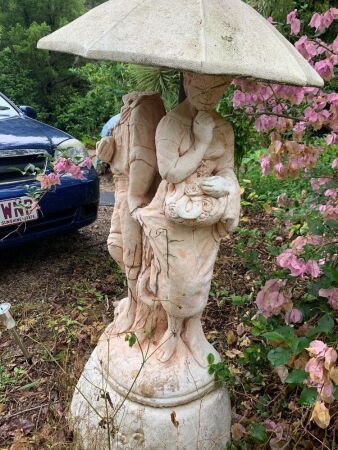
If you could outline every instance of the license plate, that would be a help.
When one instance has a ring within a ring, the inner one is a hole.
[[[33,200],[27,196],[21,197],[3,201],[0,201],[0,227],[10,226],[38,219],[39,217],[38,212],[38,208],[36,207],[32,209]]]

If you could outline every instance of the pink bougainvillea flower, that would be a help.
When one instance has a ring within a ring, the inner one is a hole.
[[[304,132],[306,129],[306,122],[302,121],[300,121],[295,125],[293,129],[294,137],[297,140],[301,140],[301,139],[303,136]]]
[[[315,63],[315,69],[323,79],[327,81],[331,80],[334,76],[334,66],[332,60],[328,58],[329,59],[322,60]]]
[[[319,294],[320,296],[328,299],[329,303],[333,309],[338,310],[338,288],[331,288],[327,289],[321,289],[319,290]]]
[[[318,45],[315,43],[309,40],[307,36],[302,36],[295,44],[295,46],[300,53],[301,53],[303,57],[309,61],[311,61],[318,53]]]
[[[283,163],[279,162],[280,163],[275,164],[273,168],[274,172],[278,175],[282,177],[285,172],[285,167]]]
[[[291,249],[285,250],[282,254],[277,257],[277,264],[281,266],[279,267],[287,268],[293,260],[295,255]]]
[[[291,29],[291,33],[292,35],[296,35],[299,34],[301,27],[301,23],[299,19],[297,17],[297,9],[296,9],[292,11],[287,15],[287,24],[290,25]]]
[[[328,383],[324,383],[324,385],[320,387],[319,385],[318,390],[321,399],[322,400],[327,403],[333,403],[335,399],[333,393],[333,384],[330,382],[326,382]]]
[[[306,272],[309,273],[312,278],[317,278],[320,276],[321,272],[321,270],[317,261],[313,260],[311,260],[306,263]]]
[[[278,22],[275,22],[272,16],[270,16],[266,19],[270,24],[274,24],[273,25],[277,23]]]
[[[287,312],[285,316],[285,319],[286,323],[295,323],[293,324],[299,323],[303,321],[303,312],[296,308],[291,309],[293,310]]]
[[[326,139],[326,143],[329,145],[338,144],[338,134],[333,132],[327,136]]]
[[[338,205],[336,205],[336,206],[330,203],[326,203],[328,204],[323,204],[319,206],[319,210],[323,215],[325,220],[338,220]]]
[[[307,238],[304,236],[299,236],[294,240],[292,241],[291,246],[293,251],[298,254],[301,254],[305,246],[308,242]]]
[[[315,357],[314,357],[309,360],[305,366],[305,371],[309,373],[309,377],[311,382],[316,385],[321,385],[321,387],[324,383],[324,365],[322,361]]]
[[[43,190],[47,190],[52,188],[53,186],[62,184],[61,183],[59,175],[52,172],[53,173],[40,175],[37,178],[41,185],[41,187]]]
[[[315,178],[310,180],[311,186],[314,191],[318,191],[320,188],[320,187],[324,186],[331,181],[329,180],[331,179],[323,177],[321,178]]]
[[[262,132],[272,130],[277,127],[278,119],[276,116],[262,114],[262,115],[257,118],[255,122],[255,127],[258,132]]]
[[[267,176],[269,173],[271,164],[270,163],[270,156],[268,155],[264,155],[260,158],[260,162],[263,176]]]
[[[246,94],[239,90],[236,90],[233,95],[233,100],[232,98],[233,103],[233,107],[236,109],[240,108],[246,105],[247,103],[247,98]]]
[[[315,340],[311,342],[309,347],[307,349],[310,354],[318,358],[324,358],[325,356],[326,351],[328,350],[328,346],[323,342],[319,340]]]
[[[312,235],[310,234],[306,236],[299,236],[291,243],[291,247],[294,253],[299,254],[303,252],[305,245],[320,245],[322,241],[322,237],[320,236]]]
[[[332,168],[334,169],[338,169],[338,158],[336,159],[332,162]]]
[[[329,189],[325,191],[324,195],[327,197],[331,197],[336,198],[338,195],[338,188],[334,189]]]
[[[72,164],[71,165],[68,169],[68,173],[70,174],[76,179],[80,180],[84,178],[83,173],[82,175],[81,167],[77,166],[79,165]]]
[[[313,28],[317,29],[315,30],[318,31],[323,31],[321,30],[322,26],[322,18],[321,14],[317,13],[314,13],[312,17],[309,25]]]
[[[61,157],[57,159],[54,164],[54,169],[56,173],[67,173],[71,164],[72,164],[70,160],[62,157]]]
[[[290,271],[291,275],[296,277],[301,276],[301,277],[306,273],[307,269],[307,265],[303,259],[299,259],[293,252],[291,249],[285,250],[282,254],[277,257],[277,263],[280,267],[291,270]]]
[[[316,32],[322,33],[328,28],[329,28],[332,23],[337,17],[337,13],[338,9],[336,8],[331,8],[323,14],[315,13],[312,17],[310,23],[311,28],[315,28]]]
[[[328,349],[325,353],[325,367],[328,371],[329,370],[333,367],[337,360],[337,355],[338,357],[336,350],[333,348],[328,348]]]
[[[258,294],[255,302],[264,317],[268,318],[274,315],[279,315],[283,308],[290,304],[290,299],[289,295],[280,291],[285,285],[285,281],[274,279],[272,279],[267,281],[265,285],[262,289]]]
[[[91,168],[93,164],[92,165],[92,160],[88,155],[87,158],[86,156],[82,162],[81,161],[80,167],[87,168],[88,170],[91,169]]]

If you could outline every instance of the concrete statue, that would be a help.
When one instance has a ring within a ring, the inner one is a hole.
[[[131,217],[131,212],[139,207],[149,204],[158,185],[155,141],[154,137],[158,123],[165,114],[165,110],[160,96],[155,93],[144,93],[134,92],[123,97],[124,104],[119,121],[114,128],[111,135],[102,139],[97,145],[97,156],[103,161],[109,164],[114,175],[115,191],[115,205],[108,242],[108,248],[111,255],[126,274],[128,282],[128,297],[120,301],[115,328],[117,332],[124,332],[130,329],[135,320],[136,304],[136,284],[141,267],[142,249],[141,225]]]
[[[98,449],[193,450],[224,449],[230,434],[230,402],[226,387],[217,386],[207,370],[209,353],[219,360],[219,355],[203,334],[201,318],[208,299],[214,265],[222,236],[234,230],[238,224],[240,211],[240,189],[234,170],[234,134],[231,125],[213,110],[230,83],[229,77],[197,74],[184,72],[184,83],[187,99],[164,116],[163,105],[158,95],[133,93],[125,97],[120,121],[111,136],[100,141],[97,150],[100,158],[111,165],[116,184],[116,203],[108,244],[111,255],[127,274],[129,296],[117,305],[115,320],[105,331],[86,366],[76,389],[71,410],[77,432],[83,449]]]

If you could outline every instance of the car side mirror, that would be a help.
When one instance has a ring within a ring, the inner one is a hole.
[[[22,113],[28,117],[33,118],[31,119],[36,119],[37,117],[37,113],[35,109],[29,106],[21,106],[19,107]]]

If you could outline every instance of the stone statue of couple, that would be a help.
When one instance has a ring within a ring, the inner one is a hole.
[[[178,353],[188,352],[199,366],[206,367],[208,353],[217,354],[205,337],[201,323],[201,317],[207,302],[216,258],[222,236],[234,230],[238,226],[240,211],[240,189],[234,170],[234,134],[231,124],[214,111],[230,82],[228,77],[204,75],[186,72],[184,76],[184,85],[187,99],[166,115],[160,95],[152,93],[133,93],[125,96],[120,120],[110,136],[99,142],[97,150],[99,158],[110,164],[114,174],[116,200],[108,243],[110,253],[126,274],[128,282],[128,297],[120,301],[115,310],[115,319],[108,333],[111,337],[133,332],[141,349],[150,343],[155,346],[154,355],[161,365],[179,357]]]

